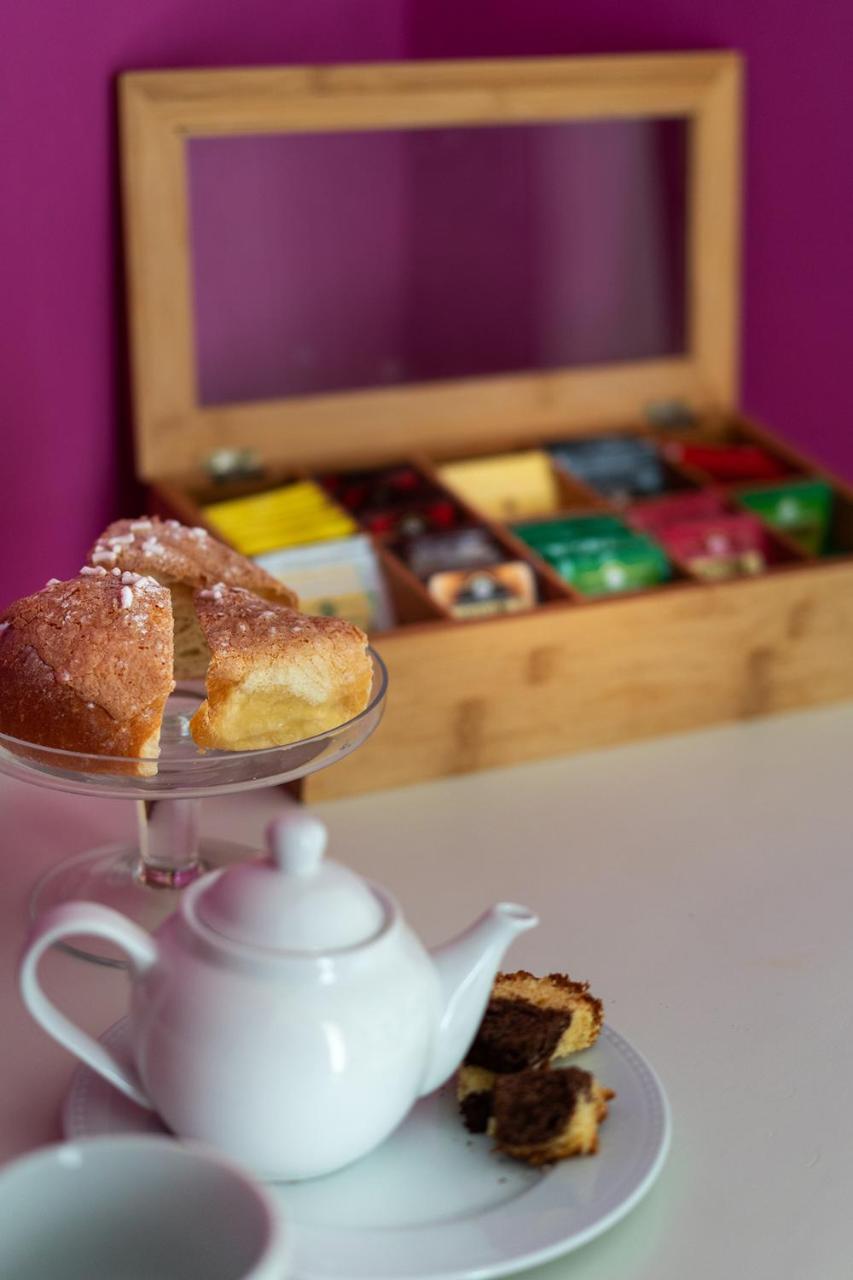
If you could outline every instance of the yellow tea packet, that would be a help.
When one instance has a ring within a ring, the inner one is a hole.
[[[281,548],[349,536],[357,531],[357,523],[312,480],[294,483],[261,493],[215,503],[203,508],[206,520],[242,554],[252,556]]]
[[[552,464],[547,454],[539,449],[522,452],[467,460],[443,465],[438,472],[444,484],[485,515],[500,520],[510,520],[554,513],[559,507],[559,490]]]

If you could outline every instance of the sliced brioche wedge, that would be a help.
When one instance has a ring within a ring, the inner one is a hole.
[[[169,592],[152,579],[127,572],[88,567],[70,581],[52,580],[42,591],[11,604],[0,622],[0,731],[28,742],[95,756],[125,756],[152,760],[158,756],[160,727],[166,700],[173,687],[173,629]],[[150,772],[153,766],[140,766],[135,772]]]
[[[263,600],[251,591],[221,583],[195,593],[194,604],[202,632],[211,654],[206,683],[207,698],[189,723],[194,740],[202,749],[250,750],[287,744],[317,735],[351,719],[367,707],[372,681],[372,665],[367,649],[367,637],[355,626],[340,619],[308,616],[284,605]]]

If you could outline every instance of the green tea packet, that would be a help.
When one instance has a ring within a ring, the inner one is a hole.
[[[601,515],[515,526],[515,533],[539,555],[567,582],[582,594],[596,596],[643,589],[667,580],[670,575],[669,563],[662,549],[649,537],[633,530],[616,517]]]
[[[584,595],[595,596],[646,589],[668,579],[670,572],[666,557],[649,539],[638,537],[617,542],[588,554],[579,554],[563,561],[556,567],[567,582]]]
[[[739,501],[762,518],[768,525],[785,533],[809,554],[820,555],[828,552],[833,502],[832,488],[823,481],[803,481],[745,492],[739,495]]]

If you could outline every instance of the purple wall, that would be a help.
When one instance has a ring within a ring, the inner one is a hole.
[[[0,55],[0,118],[3,190],[0,200],[0,296],[4,323],[0,349],[0,419],[4,442],[0,512],[0,603],[75,571],[87,546],[108,520],[139,508],[141,500],[133,486],[125,380],[113,77],[121,70],[160,67],[395,59],[403,56],[404,0],[150,0],[86,0],[86,4],[41,0],[5,6]]]
[[[42,0],[40,4],[7,6],[0,56],[0,102],[4,183],[0,212],[0,286],[5,322],[0,351],[0,412],[5,441],[0,533],[4,547],[0,601],[36,588],[49,576],[73,573],[89,540],[110,517],[138,504],[132,487],[124,379],[112,80],[117,71],[129,68],[464,56],[532,55],[736,46],[746,53],[749,75],[744,366],[746,407],[841,471],[853,475],[853,439],[846,396],[853,316],[853,168],[849,163],[850,59],[853,48],[853,6],[842,0],[809,7],[729,0],[699,6],[673,0],[367,0],[246,0],[240,5],[188,0],[90,0],[85,6]]]

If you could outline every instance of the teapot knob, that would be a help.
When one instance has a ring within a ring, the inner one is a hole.
[[[270,823],[266,834],[271,857],[280,870],[288,874],[300,877],[313,876],[320,868],[327,844],[328,832],[321,821],[303,810],[295,809]]]

